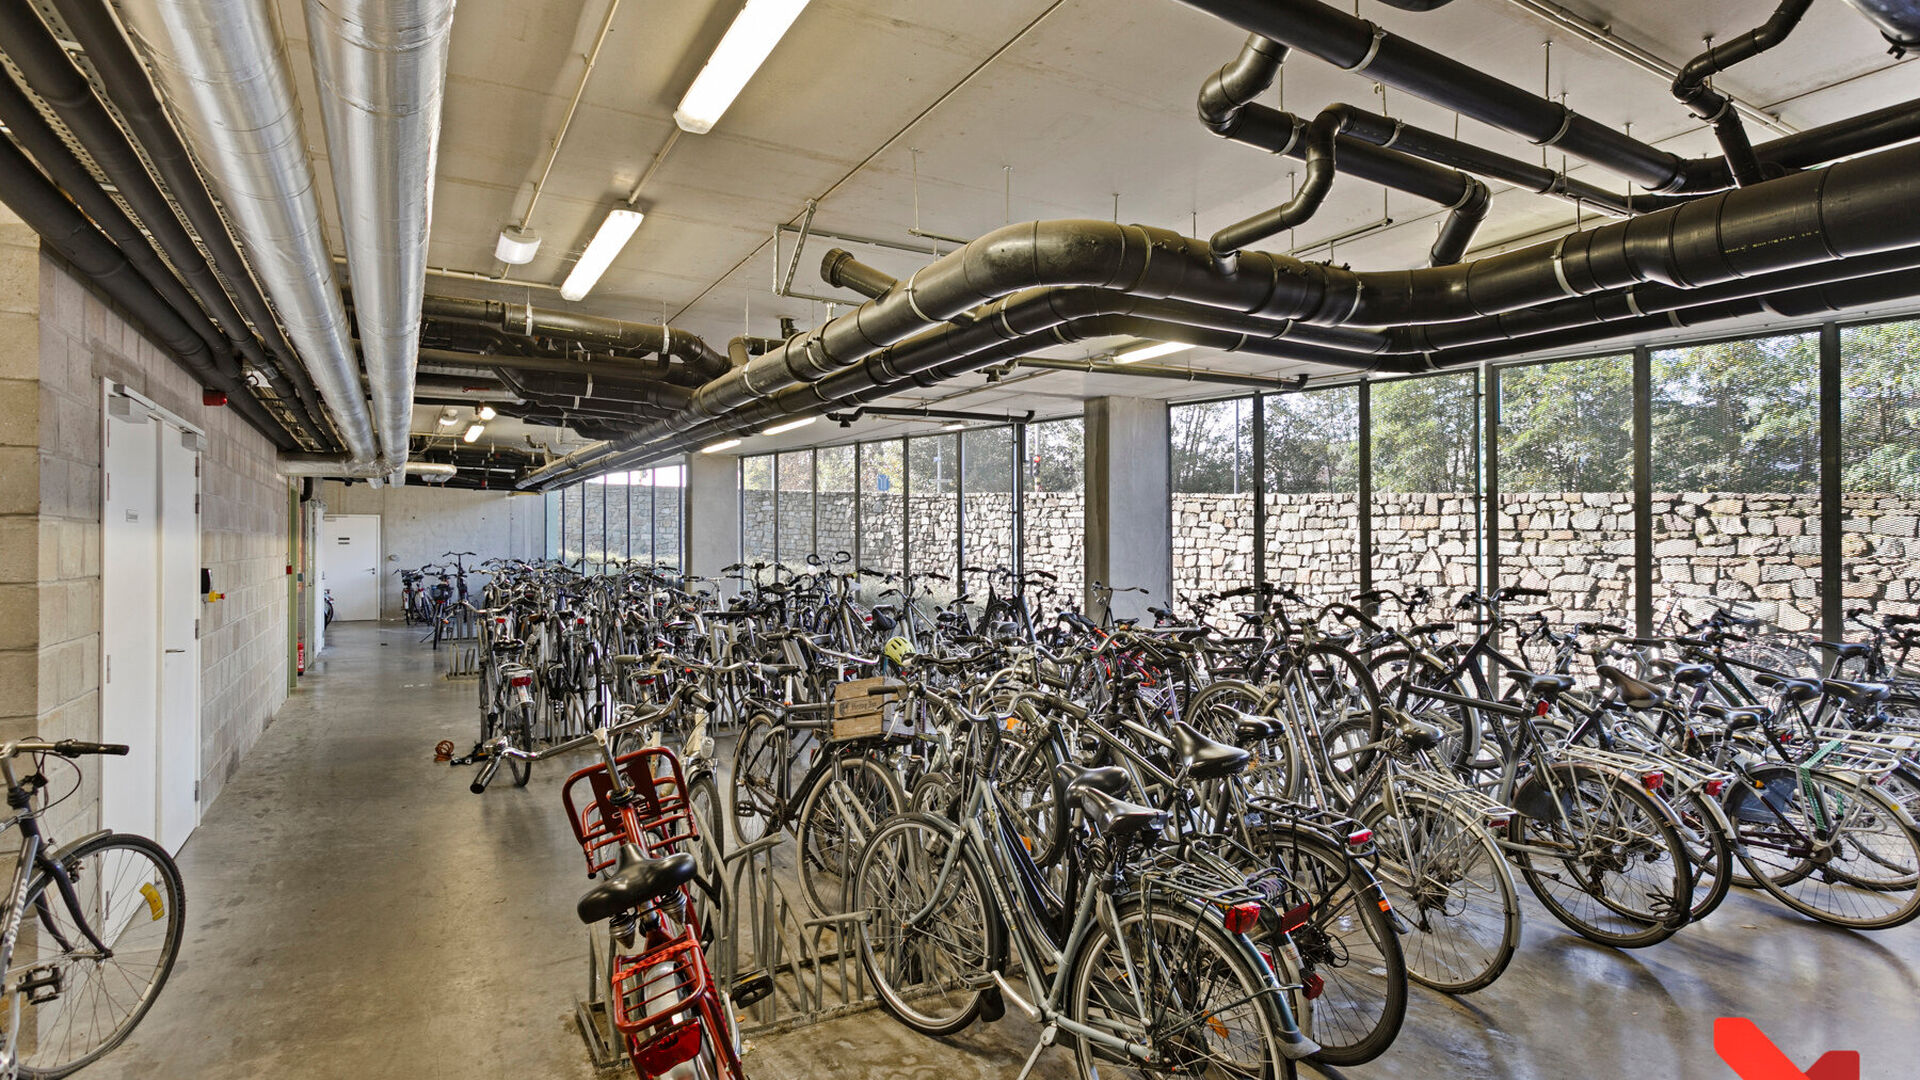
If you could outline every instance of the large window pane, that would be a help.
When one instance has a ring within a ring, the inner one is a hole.
[[[1038,618],[1047,609],[1067,605],[1078,607],[1084,604],[1084,458],[1084,426],[1080,417],[1031,425],[1027,429],[1025,472],[1023,483],[1022,565],[1024,570],[1050,573],[1057,577],[1057,594],[1032,613]]]
[[[561,489],[560,560],[570,567],[584,557],[584,547],[581,526],[583,507],[582,484],[574,484]]]
[[[684,505],[685,469],[683,465],[658,466],[651,470],[653,560],[678,569],[685,567],[681,526]]]
[[[741,461],[742,509],[742,558],[748,564],[773,562],[775,558],[775,536],[776,514],[773,485],[773,459],[771,455],[744,457]]]
[[[839,552],[853,553],[855,546],[855,453],[852,445],[817,449],[816,528],[820,553],[823,559],[831,559]]]
[[[584,548],[585,560],[584,573],[593,574],[604,573],[606,568],[605,523],[605,500],[606,486],[604,477],[589,478],[582,486],[585,507],[584,520]]]
[[[616,472],[604,477],[606,509],[606,550],[608,567],[616,572],[623,568],[630,557],[630,538],[628,509],[631,472]]]
[[[1255,475],[1253,471],[1252,398],[1171,407],[1170,411],[1173,589],[1181,598],[1252,584],[1253,572]],[[1175,609],[1184,616],[1188,613],[1185,599],[1176,600]],[[1140,584],[1125,581],[1107,583],[1121,588]],[[1236,610],[1249,607],[1244,599],[1232,605]]]
[[[1348,598],[1359,590],[1358,527],[1358,390],[1349,387],[1295,394],[1276,395],[1265,399],[1266,539],[1267,581],[1292,587],[1319,604]]]
[[[959,556],[958,441],[952,434],[908,439],[909,501],[908,546],[912,572],[919,574],[931,572],[953,577],[957,572]],[[954,583],[925,579],[936,600],[943,602],[955,596]]]
[[[1817,335],[1795,335],[1660,351],[1653,354],[1651,406],[1655,618],[1659,627],[1670,631],[1719,605],[1762,618],[1793,632],[1816,626],[1820,611]]]
[[[1878,614],[1920,614],[1920,323],[1903,322],[1845,329],[1841,332],[1843,505],[1843,595],[1846,608],[1864,607]]]
[[[654,563],[652,527],[652,474],[649,469],[629,473],[629,555],[636,565],[650,566]]]
[[[558,491],[547,491],[543,496],[545,517],[544,542],[544,556],[549,559],[559,559],[561,548],[562,496]]]
[[[962,434],[964,518],[965,522],[963,564],[991,570],[1000,566],[1011,567],[1014,561],[1013,476],[1014,440],[1011,426],[970,430]],[[969,574],[965,585],[984,604],[989,584],[986,574]]]
[[[779,561],[790,569],[804,573],[806,556],[814,552],[813,454],[810,450],[777,454],[779,521],[777,537]]]
[[[863,444],[860,448],[859,502],[860,524],[860,562],[863,567],[883,573],[900,573],[904,568],[904,516],[902,443],[896,440]],[[864,591],[871,598],[888,586],[877,581],[864,582]]]
[[[1565,621],[1604,621],[1632,628],[1634,567],[1632,358],[1619,356],[1507,369],[1499,372],[1499,518],[1501,554],[1500,584],[1549,589],[1551,605]]]
[[[1479,407],[1476,373],[1403,380],[1375,385],[1371,390],[1372,522],[1375,584],[1402,592],[1425,585],[1449,605],[1458,594],[1478,586],[1480,539],[1477,518]]]

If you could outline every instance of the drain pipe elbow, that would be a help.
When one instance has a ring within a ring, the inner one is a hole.
[[[1453,207],[1441,227],[1437,238],[1430,252],[1430,266],[1442,266],[1455,264],[1460,261],[1478,228],[1487,215],[1490,203],[1490,191],[1487,185],[1477,179],[1469,178],[1468,189],[1462,200]]]
[[[1251,34],[1235,58],[1208,77],[1203,84],[1197,100],[1198,118],[1217,135],[1230,138],[1240,124],[1242,108],[1271,86],[1288,51],[1286,46],[1258,34]]]
[[[1327,110],[1307,126],[1307,152],[1305,178],[1293,198],[1284,204],[1223,228],[1210,239],[1209,246],[1216,259],[1223,259],[1252,244],[1304,223],[1320,208],[1331,189],[1336,172],[1335,142],[1341,126],[1338,114]]]

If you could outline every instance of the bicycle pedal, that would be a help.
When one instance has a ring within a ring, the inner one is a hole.
[[[15,991],[25,991],[27,1003],[37,1005],[49,1003],[59,998],[64,988],[61,970],[49,965],[28,968],[16,985]]]
[[[989,986],[982,993],[979,1017],[981,1021],[990,1023],[998,1021],[1005,1015],[1006,1007],[1005,1000],[997,986]]]
[[[765,999],[773,993],[774,983],[771,973],[764,970],[759,970],[742,976],[735,980],[730,991],[730,996],[735,1007],[744,1009]]]

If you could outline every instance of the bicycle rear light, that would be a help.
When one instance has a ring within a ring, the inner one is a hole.
[[[1283,913],[1280,918],[1281,932],[1290,934],[1305,925],[1311,916],[1312,910],[1311,902],[1306,902],[1299,905]]]
[[[1242,934],[1250,932],[1258,923],[1262,905],[1258,902],[1246,902],[1228,906],[1224,912],[1225,928],[1231,933]]]
[[[1347,835],[1346,839],[1348,846],[1359,847],[1371,842],[1373,838],[1373,830],[1366,828],[1362,828]]]
[[[1652,770],[1642,774],[1641,781],[1646,790],[1650,792],[1657,792],[1663,789],[1666,781],[1665,772],[1658,770]]]
[[[1704,791],[1708,796],[1718,798],[1723,794],[1726,786],[1726,780],[1722,779],[1713,779],[1705,782],[1704,787]]]
[[[531,686],[533,679],[531,674],[519,675],[511,677],[509,681],[512,687],[522,687]]]

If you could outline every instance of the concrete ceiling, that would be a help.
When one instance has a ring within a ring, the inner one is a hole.
[[[1228,24],[1171,0],[814,0],[713,132],[679,137],[638,199],[647,220],[580,310],[688,328],[718,344],[736,333],[776,334],[780,315],[813,325],[829,313],[824,302],[776,296],[775,230],[818,199],[814,227],[950,251],[911,234],[912,228],[969,238],[1011,220],[1075,216],[1149,223],[1204,234],[1286,198],[1298,164],[1213,138],[1195,119],[1194,97],[1203,78],[1232,56],[1245,35]],[[509,269],[491,259],[499,227],[520,219],[610,0],[462,0],[457,9],[435,195],[430,265],[494,277]],[[511,270],[526,286],[430,277],[429,291],[565,306],[554,291],[609,208],[620,204],[671,136],[673,108],[738,9],[737,0],[620,0],[605,46],[530,225],[545,239],[536,261]],[[1553,27],[1512,0],[1461,0],[1424,15],[1358,0],[1358,14],[1526,88],[1543,88],[1589,116],[1687,156],[1714,153],[1712,135],[1671,98],[1666,81]],[[1789,42],[1721,78],[1718,85],[1779,115],[1777,131],[1750,124],[1756,142],[1915,96],[1913,68],[1888,56],[1882,38],[1846,4],[1816,4]],[[1442,211],[1344,177],[1311,225],[1267,247],[1300,249],[1384,218],[1392,224],[1332,250],[1333,260],[1366,269],[1421,265]],[[1772,1],[1574,3],[1566,8],[1674,63],[1764,20]],[[1540,148],[1302,55],[1266,99],[1307,115],[1337,100],[1377,109],[1523,158],[1539,159]],[[979,376],[901,399],[950,399],[948,407],[1068,415],[1092,394],[1196,397],[1196,384],[1051,372],[987,389]],[[1575,225],[1569,203],[1499,188],[1475,249]],[[299,0],[278,0],[315,157],[324,156]],[[1191,351],[1176,359],[1195,366],[1267,374],[1310,370],[1309,366]],[[858,302],[818,280],[818,259],[831,244],[815,239],[803,251],[793,289]],[[861,257],[902,274],[927,257],[867,247]],[[824,423],[760,445],[807,444],[832,434]],[[1601,170],[1569,161],[1569,171],[1618,191],[1625,183]],[[1087,357],[1112,348],[1096,341],[1056,354]],[[859,434],[903,429],[863,420]]]

